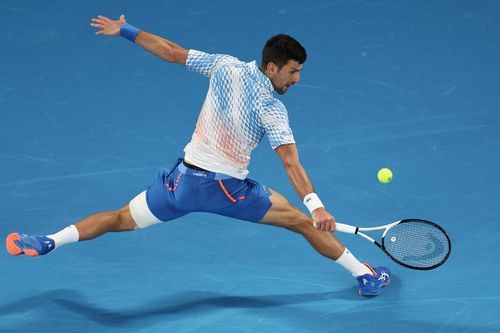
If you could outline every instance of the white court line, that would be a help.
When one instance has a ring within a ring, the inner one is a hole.
[[[22,180],[10,183],[0,184],[0,188],[3,187],[7,187],[19,185],[23,185],[39,183],[55,181],[68,179],[72,179],[97,176],[112,174],[132,172],[136,171],[151,170],[155,169],[150,167],[146,168],[142,168],[134,168],[126,169],[112,170],[93,172],[81,173],[62,176],[47,177],[41,178],[36,178],[28,180]]]

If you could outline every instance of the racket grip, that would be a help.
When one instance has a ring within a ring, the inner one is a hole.
[[[334,231],[338,231],[343,233],[356,234],[357,227],[337,222],[336,225],[336,230]]]

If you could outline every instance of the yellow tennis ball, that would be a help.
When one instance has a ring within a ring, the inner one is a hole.
[[[393,178],[393,174],[391,170],[387,168],[383,168],[379,170],[377,174],[378,179],[380,182],[385,184],[391,182],[392,178]]]

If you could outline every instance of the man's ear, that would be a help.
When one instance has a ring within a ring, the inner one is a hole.
[[[277,72],[278,66],[272,62],[269,62],[266,66],[266,73],[269,74],[275,74]]]

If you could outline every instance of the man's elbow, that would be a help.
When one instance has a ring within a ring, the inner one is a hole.
[[[165,60],[170,62],[174,62],[174,58],[175,56],[173,48],[165,42],[161,41],[159,41],[155,46],[153,50],[153,53],[158,55],[161,58]]]
[[[282,161],[284,168],[288,170],[298,168],[300,167],[300,162],[297,156],[289,156],[284,158],[283,157]]]
[[[286,144],[288,145],[284,145],[278,146],[275,150],[276,152],[280,158],[285,169],[289,169],[300,168],[301,166],[299,159],[299,155],[296,148],[295,144]]]
[[[170,62],[182,64],[182,65],[186,64],[188,50],[184,49],[180,47],[173,47],[169,45],[164,45],[161,50],[161,57],[165,60]]]

